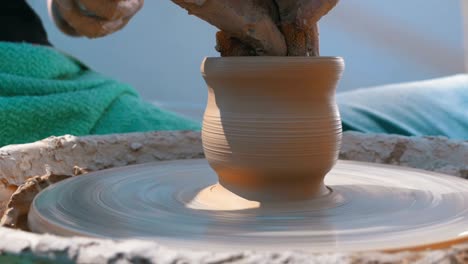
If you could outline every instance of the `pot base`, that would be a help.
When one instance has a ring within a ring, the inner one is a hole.
[[[201,190],[189,201],[187,201],[187,207],[197,210],[222,211],[231,211],[255,209],[258,212],[267,213],[281,213],[288,208],[296,208],[304,207],[316,210],[321,209],[328,209],[339,206],[344,200],[342,196],[334,191],[330,188],[326,188],[326,193],[320,197],[315,197],[303,200],[279,200],[280,197],[274,201],[269,200],[266,202],[246,199],[224,188],[221,184],[217,183]]]
[[[319,177],[312,177],[308,174],[304,174],[301,178],[296,175],[284,173],[279,180],[270,174],[262,178],[261,176],[253,174],[254,175],[243,174],[243,179],[247,178],[254,179],[254,181],[242,181],[241,184],[237,184],[237,179],[231,180],[225,175],[218,174],[219,184],[219,187],[216,189],[223,188],[227,189],[226,192],[232,192],[246,199],[262,202],[262,204],[269,203],[280,203],[284,201],[298,201],[314,199],[327,195],[330,191],[325,185],[322,179],[326,173],[324,173]],[[289,177],[284,177],[285,174]]]
[[[52,186],[41,192],[34,201],[28,219],[31,230],[68,236],[75,235],[115,238],[135,238],[153,240],[169,246],[218,251],[249,250],[301,250],[311,252],[347,252],[351,251],[424,249],[445,247],[467,240],[468,212],[468,183],[464,179],[412,169],[356,162],[340,161],[328,175],[325,181],[331,192],[318,198],[301,201],[285,201],[269,204],[247,200],[232,193],[217,184],[217,177],[205,160],[186,160],[155,163],[107,170],[69,179]]]

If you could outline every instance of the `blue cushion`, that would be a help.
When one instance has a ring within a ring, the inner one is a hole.
[[[350,130],[368,133],[377,133],[396,134],[408,136],[443,136],[455,139],[468,139],[468,75],[463,74],[437,79],[367,88],[337,94],[337,99],[341,114],[344,131]]]

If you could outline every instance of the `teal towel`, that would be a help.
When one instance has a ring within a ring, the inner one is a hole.
[[[0,146],[36,141],[53,135],[57,136],[68,134],[80,136],[94,134],[103,134],[137,132],[160,130],[200,130],[199,124],[180,117],[172,113],[159,109],[153,105],[142,101],[134,89],[128,85],[113,80],[91,70],[75,59],[49,47],[5,42],[0,42]]]
[[[398,134],[408,136],[442,136],[454,139],[468,139],[468,74],[461,74],[453,76],[429,80],[381,86],[357,90],[338,94],[337,98],[343,122],[343,130],[350,130],[368,133],[375,133]]]

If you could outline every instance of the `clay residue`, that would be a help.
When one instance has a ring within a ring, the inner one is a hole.
[[[58,137],[51,137],[37,142],[20,145],[13,145],[0,148],[0,178],[6,185],[19,185],[24,183],[28,178],[45,175],[63,175],[72,176],[83,173],[132,164],[138,164],[155,161],[180,159],[199,158],[203,157],[200,133],[192,131],[159,131],[161,132],[138,133],[77,137],[69,135]]]
[[[395,165],[427,170],[461,177],[468,178],[468,141],[454,140],[442,137],[408,137],[396,135],[376,134],[365,134],[354,132],[345,132],[343,135],[343,141],[340,153],[340,159],[360,161]]]
[[[0,225],[5,227],[18,228],[24,230],[29,230],[27,224],[27,217],[29,210],[31,204],[34,198],[40,191],[53,184],[69,177],[64,175],[45,175],[43,176],[39,176],[33,177],[27,180],[24,184],[20,185],[17,189],[12,195],[7,204],[6,209],[0,221]]]

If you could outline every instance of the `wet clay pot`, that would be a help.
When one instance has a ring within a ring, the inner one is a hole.
[[[261,201],[278,201],[314,198],[329,193],[323,181],[325,176],[336,162],[340,146],[342,133],[340,116],[335,100],[335,90],[344,68],[343,58],[333,57],[227,57],[225,58],[205,58],[201,70],[208,87],[208,99],[203,121],[202,138],[206,159],[217,174],[221,185],[230,191],[247,199]]]

